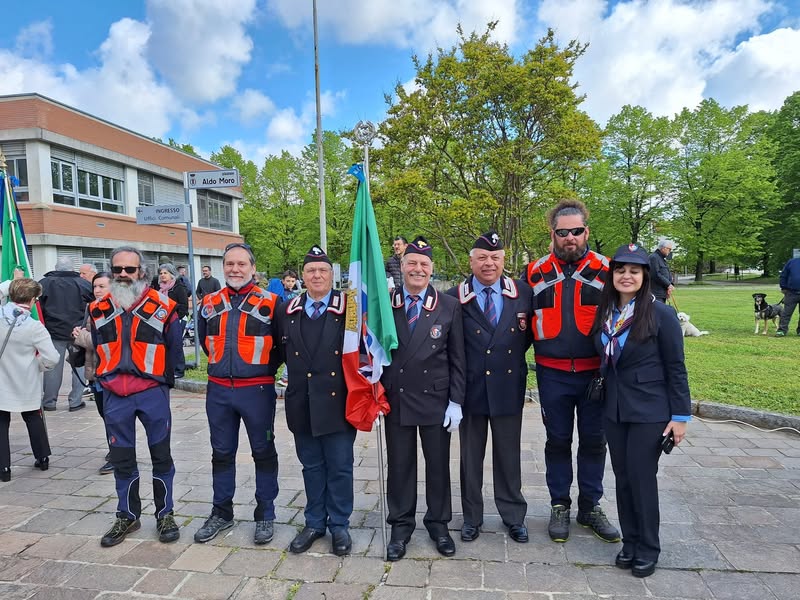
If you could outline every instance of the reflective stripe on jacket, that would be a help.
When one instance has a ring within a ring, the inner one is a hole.
[[[275,365],[269,366],[271,352],[273,348],[273,321],[278,300],[278,296],[254,286],[250,287],[246,294],[238,294],[227,286],[221,290],[204,296],[200,315],[205,322],[205,343],[208,355],[208,373],[210,377],[227,378],[248,378],[275,375]]]
[[[167,383],[166,371],[167,367],[167,349],[165,343],[165,327],[177,305],[167,296],[149,288],[137,305],[127,312],[114,302],[110,294],[99,300],[92,302],[89,308],[89,315],[97,336],[97,362],[95,373],[99,377],[124,373],[152,379],[161,383]]]

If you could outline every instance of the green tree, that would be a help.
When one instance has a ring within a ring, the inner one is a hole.
[[[571,193],[567,182],[586,160],[596,155],[599,148],[599,131],[595,123],[578,108],[582,100],[571,81],[574,66],[586,47],[573,40],[560,49],[551,30],[517,61],[505,46],[490,39],[496,23],[490,23],[484,33],[466,36],[458,27],[459,44],[447,50],[440,48],[423,61],[414,56],[416,90],[408,92],[399,83],[395,89],[396,99],[388,98],[388,117],[379,127],[385,146],[377,152],[384,187],[379,195],[413,218],[420,232],[428,235],[434,245],[444,249],[438,254],[459,271],[474,238],[491,227],[497,230],[506,242],[507,265],[512,272],[518,272],[525,255],[532,255],[531,244],[546,244],[545,210],[555,198]]]
[[[693,111],[685,109],[675,118],[679,131],[680,159],[676,190],[677,204],[677,223],[676,236],[694,260],[695,281],[701,280],[706,261],[726,260],[736,265],[758,260],[763,252],[762,230],[770,223],[769,217],[779,202],[774,183],[773,146],[763,133],[764,118],[749,114],[745,105],[726,109],[713,100],[707,98]]]

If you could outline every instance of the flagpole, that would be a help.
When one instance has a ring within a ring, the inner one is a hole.
[[[315,73],[316,115],[316,141],[318,160],[318,185],[320,212],[319,216],[320,238],[320,245],[324,251],[328,251],[327,244],[326,211],[324,168],[323,137],[321,115],[321,107],[319,55],[317,13],[317,1],[313,0],[313,23],[314,45]]]
[[[378,461],[378,476],[381,522],[381,530],[384,560],[386,559],[387,551],[386,518],[386,503],[385,496],[383,438],[383,414],[381,410],[375,420]],[[364,146],[364,176],[367,193],[369,195],[369,151],[371,143],[377,133],[374,124],[370,121],[359,121],[354,130],[354,138]],[[374,400],[378,403],[377,385],[372,386]]]

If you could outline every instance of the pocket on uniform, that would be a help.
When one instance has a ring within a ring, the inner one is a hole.
[[[445,377],[434,380],[434,390],[444,390],[449,388],[449,377]]]
[[[660,381],[664,380],[663,372],[658,369],[645,369],[637,372],[636,377],[636,381],[639,383],[647,383]]]

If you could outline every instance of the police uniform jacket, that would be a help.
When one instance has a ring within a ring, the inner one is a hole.
[[[384,371],[381,381],[385,388],[391,409],[403,426],[415,426],[441,424],[449,401],[463,405],[465,392],[465,362],[463,327],[460,303],[456,299],[445,294],[439,294],[431,285],[427,289],[426,296],[415,328],[412,335],[407,322],[404,289],[399,285],[392,294],[392,303],[399,344],[397,349],[392,352],[392,362]]]
[[[605,416],[613,422],[628,423],[653,423],[670,421],[673,415],[691,415],[690,395],[684,357],[683,335],[675,312],[664,303],[654,302],[653,306],[657,334],[643,341],[627,338],[617,361],[616,368],[604,364],[601,371],[605,378]],[[594,342],[599,352],[603,351],[602,333],[594,335]]]
[[[280,305],[278,309],[279,355],[281,361],[286,363],[289,381],[285,397],[285,406],[288,428],[294,433],[304,433],[316,436],[345,431],[353,427],[345,420],[345,405],[347,390],[342,368],[342,350],[344,337],[345,295],[337,290],[332,290],[321,334],[318,338],[304,339],[300,322],[304,317],[307,292]]]
[[[464,412],[478,415],[503,416],[521,413],[523,408],[526,385],[527,368],[525,353],[532,342],[528,325],[531,308],[531,290],[528,285],[504,276],[499,280],[503,297],[503,309],[494,328],[488,321],[478,301],[473,285],[473,275],[446,293],[457,298],[462,306],[465,351],[467,368]]]

